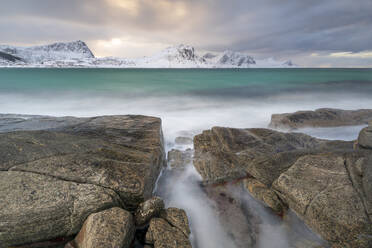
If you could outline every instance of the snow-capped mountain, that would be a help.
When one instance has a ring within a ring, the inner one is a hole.
[[[86,44],[82,41],[73,41],[75,42],[61,43],[62,42],[43,46],[23,47],[17,47],[4,45],[0,45],[0,51],[8,56],[18,57],[22,61],[28,64],[41,64],[49,61],[64,60],[79,59],[94,58],[93,54]]]
[[[220,53],[210,53],[198,54],[192,46],[185,45],[181,45],[169,47],[152,56],[133,59],[111,57],[99,58],[95,58],[93,54],[86,44],[82,41],[76,41],[67,43],[55,43],[50,45],[29,47],[17,47],[0,45],[0,67],[81,67],[104,68],[252,68],[293,67],[292,61],[277,61],[271,58],[264,60],[256,60],[247,54],[228,50]]]
[[[228,50],[218,54],[210,53],[206,53],[203,57],[205,61],[209,64],[213,64],[215,67],[222,68],[226,67],[229,68],[248,68],[256,64],[256,62],[253,57],[243,53]]]
[[[180,44],[182,45],[169,47],[154,55],[149,57],[145,57],[134,60],[135,64],[139,67],[146,68],[194,68],[203,67],[205,64],[205,60],[195,54],[195,49],[191,46]]]

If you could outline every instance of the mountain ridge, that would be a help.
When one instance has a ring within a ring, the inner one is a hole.
[[[42,46],[20,47],[4,45],[0,45],[0,67],[67,67],[110,68],[283,68],[288,68],[296,66],[290,61],[277,61],[273,59],[261,60],[256,60],[251,56],[245,53],[228,50],[221,52],[208,52],[204,54],[199,54],[192,46],[182,44],[168,47],[153,55],[140,58],[133,59],[112,57],[96,58],[85,42],[79,40],[71,42],[58,42]]]

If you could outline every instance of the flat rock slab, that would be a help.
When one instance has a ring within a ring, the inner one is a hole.
[[[25,220],[36,220],[44,214],[46,208],[53,213],[60,208],[69,208],[71,202],[63,193],[59,194],[58,183],[51,183],[44,186],[36,187],[37,181],[32,181],[31,186],[35,188],[35,193],[42,198],[34,202],[25,189],[12,192],[10,185],[16,185],[27,178],[38,175],[50,178],[57,182],[70,183],[92,187],[102,190],[108,191],[115,196],[115,204],[129,210],[134,210],[138,204],[151,197],[155,183],[164,164],[165,157],[160,118],[141,116],[104,116],[91,118],[48,118],[49,123],[59,123],[44,130],[36,130],[36,126],[28,127],[23,120],[22,128],[9,119],[7,125],[0,121],[3,125],[2,130],[22,129],[23,131],[0,132],[0,181],[7,187],[8,191],[0,190],[0,198],[5,200],[1,209],[0,216],[6,216],[14,222],[4,222],[0,217],[0,223],[6,223],[5,233],[0,227],[0,235],[7,236],[11,230],[17,230],[15,226],[23,226],[22,219],[18,219],[19,214],[23,215],[22,208],[17,212],[5,206],[22,201],[34,206],[27,213]],[[28,231],[24,232],[22,240],[12,243],[12,245],[51,238],[70,233],[76,233],[83,223],[79,222],[76,226],[67,225],[70,232],[56,232],[51,226],[57,226],[65,221],[57,215],[49,223],[37,222],[41,229],[45,225],[51,229],[43,234],[27,236]],[[8,173],[23,173],[19,181],[12,182],[7,179]],[[70,195],[79,194],[80,187],[66,190]],[[43,191],[57,192],[55,197],[50,199]],[[58,205],[48,206],[48,201],[57,201]],[[34,123],[38,120],[32,121],[29,116],[27,122]],[[13,231],[14,236],[19,235]],[[45,200],[41,196],[45,194]],[[0,243],[4,240],[0,237]]]
[[[64,181],[48,176],[32,173],[13,171],[2,171],[0,174],[0,192],[1,196],[0,207],[0,247],[7,247],[13,245],[28,243],[73,235],[79,231],[84,221],[91,213],[115,206],[120,206],[120,199],[114,191],[98,186],[90,184],[79,184],[74,182]]]
[[[300,111],[293,113],[273,114],[270,121],[269,127],[279,129],[296,129],[308,127],[334,127],[339,126],[362,125],[369,123],[367,122],[372,120],[372,109],[348,110],[335,109],[327,108],[323,108],[312,111]]]
[[[270,186],[273,181],[284,171],[288,169],[296,160],[299,157],[307,154],[311,154],[326,150],[352,149],[353,145],[352,142],[332,141],[317,139],[307,135],[299,133],[285,133],[267,129],[241,129],[217,127],[213,127],[211,130],[207,130],[200,134],[194,137],[194,165],[203,178],[203,181],[208,184],[219,183],[247,177],[253,177]]]
[[[361,171],[361,175],[355,175],[353,171],[359,159],[353,154],[345,153],[347,154],[324,154],[304,156],[297,160],[295,164],[278,178],[273,185],[273,189],[277,191],[280,196],[308,225],[319,233],[326,239],[334,243],[347,244],[347,247],[370,247],[363,244],[372,244],[372,223],[368,213],[368,203],[370,200],[365,197],[372,194],[369,188],[364,188],[360,182],[364,175],[368,177],[367,172]]]

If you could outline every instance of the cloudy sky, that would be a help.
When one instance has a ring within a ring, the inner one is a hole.
[[[259,58],[272,57],[279,59],[291,59],[296,63],[303,66],[372,67],[372,0],[10,0],[1,0],[0,17],[0,44],[35,45],[58,41],[85,40],[97,56],[112,56],[135,57],[149,55],[170,45],[183,43],[193,45],[196,49],[213,51],[232,50],[247,52]]]

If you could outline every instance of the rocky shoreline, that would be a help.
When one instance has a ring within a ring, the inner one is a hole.
[[[62,247],[69,248],[92,247],[191,247],[189,221],[185,210],[171,207],[166,208],[162,199],[154,195],[155,184],[162,170],[166,169],[166,161],[161,122],[159,118],[143,116],[103,116],[90,118],[0,115],[0,219],[0,247]],[[171,150],[168,154],[168,170],[181,174],[187,164],[193,163],[203,180],[202,186],[206,194],[215,204],[220,220],[230,235],[236,247],[256,247],[258,234],[257,221],[244,210],[244,204],[237,194],[247,192],[283,220],[292,211],[332,247],[372,247],[372,123],[361,131],[357,142],[323,140],[299,133],[286,133],[268,129],[242,129],[214,127],[194,137],[194,150]],[[328,247],[325,243],[310,243],[299,239],[295,248]],[[192,142],[186,137],[178,137],[176,141],[182,143]]]

